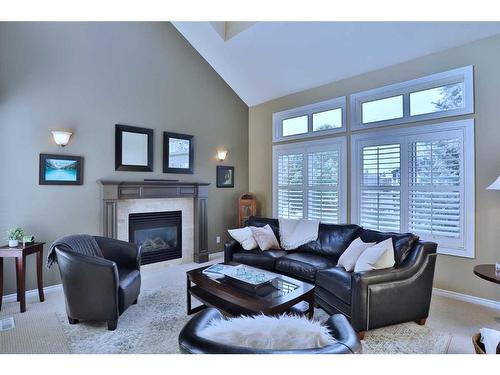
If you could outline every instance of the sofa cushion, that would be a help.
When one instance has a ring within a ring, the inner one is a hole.
[[[333,257],[336,261],[355,238],[358,237],[358,233],[361,228],[356,225],[344,225],[322,224],[320,222],[318,233],[318,240],[310,242],[298,248],[299,251],[311,253],[324,256]]]
[[[352,274],[351,272],[347,272],[343,267],[335,267],[327,269],[318,271],[316,275],[316,285],[328,291],[333,294],[347,304],[351,304],[351,296]]]
[[[244,250],[237,252],[233,253],[232,261],[256,267],[270,270],[274,270],[276,259],[287,254],[282,250],[271,250],[263,251],[259,249],[254,250]]]
[[[259,227],[263,227],[267,225],[269,225],[273,231],[279,243],[280,242],[279,229],[279,223],[278,219],[267,218],[263,217],[251,216],[247,221],[246,225],[250,226]]]
[[[141,280],[139,271],[135,269],[120,268],[118,269],[119,275],[119,287],[118,291],[119,297],[119,312],[120,314],[129,306],[135,301],[140,292]]]
[[[311,281],[314,281],[318,270],[334,267],[336,263],[335,261],[326,257],[305,252],[296,252],[282,257],[277,260],[275,267],[277,271],[293,276]]]
[[[365,242],[380,242],[392,237],[394,249],[395,267],[397,267],[403,263],[410,253],[412,248],[416,241],[418,241],[419,237],[411,233],[403,233],[403,234],[391,232],[382,232],[366,229],[362,229],[359,234],[360,238]]]

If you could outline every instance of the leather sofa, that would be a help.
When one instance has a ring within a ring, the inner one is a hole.
[[[320,223],[319,228],[318,239],[291,251],[275,250],[262,251],[258,249],[250,251],[243,250],[237,241],[226,242],[224,252],[225,262],[236,262],[274,271],[315,284],[315,303],[330,314],[343,314],[349,319],[354,329],[363,337],[364,331],[384,326],[410,321],[415,321],[420,324],[424,324],[429,312],[435,265],[437,244],[432,242],[421,242],[416,235],[409,233],[380,232],[366,229],[354,224],[336,225]],[[360,272],[348,272],[342,267],[336,267],[338,259],[353,240],[359,236],[365,242],[379,242],[391,237],[393,241],[396,262],[393,268]],[[269,224],[279,241],[279,223],[277,219],[252,217],[247,221],[249,226],[261,227]]]
[[[356,334],[345,317],[339,314],[330,317],[325,323],[329,329],[331,334],[336,340],[334,344],[318,348],[287,350],[256,349],[239,346],[235,346],[223,344],[201,337],[200,332],[204,329],[214,320],[223,318],[223,315],[216,308],[209,308],[200,312],[191,319],[185,326],[180,333],[179,338],[179,347],[182,353],[189,354],[359,354],[362,350],[361,344]]]
[[[67,315],[70,324],[76,324],[81,320],[106,321],[110,331],[116,329],[119,316],[132,304],[136,304],[140,291],[141,284],[140,267],[140,251],[135,244],[103,237],[95,237],[104,257],[90,256],[77,253],[68,248],[56,247],[55,249],[65,297]]]

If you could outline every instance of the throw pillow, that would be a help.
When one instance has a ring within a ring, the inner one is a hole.
[[[233,239],[240,243],[240,244],[244,250],[251,250],[256,249],[258,245],[253,236],[252,230],[248,226],[243,228],[235,229],[228,230],[228,232]]]
[[[280,249],[280,246],[274,233],[270,226],[268,225],[262,227],[250,227],[250,228],[257,243],[261,250]]]
[[[244,316],[226,319],[218,319],[213,321],[204,329],[199,334],[206,339],[227,345],[259,349],[282,350],[317,348],[332,344],[336,342],[329,332],[328,328],[319,322],[295,315],[269,316],[260,315],[256,316]]]
[[[342,254],[339,258],[337,265],[342,267],[349,272],[353,271],[357,261],[363,252],[368,248],[376,244],[375,242],[371,243],[365,243],[359,237],[352,241],[348,247]]]
[[[385,240],[372,246],[367,248],[360,256],[357,261],[354,268],[354,272],[366,271],[393,267],[395,263],[394,252],[392,238],[389,238]]]
[[[281,247],[286,250],[292,250],[296,249],[300,246],[316,240],[318,239],[319,220],[297,219],[279,218],[279,228]]]

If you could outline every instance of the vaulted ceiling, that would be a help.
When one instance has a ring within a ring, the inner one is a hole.
[[[172,22],[177,29],[246,103],[251,106],[276,98],[331,82],[392,65],[500,33],[500,22],[309,22]]]

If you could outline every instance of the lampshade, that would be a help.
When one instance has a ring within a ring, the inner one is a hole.
[[[217,156],[220,161],[224,161],[227,155],[228,151],[226,150],[218,150],[217,152]]]
[[[56,144],[57,144],[63,147],[67,145],[72,134],[71,132],[63,131],[55,130],[57,131],[52,131],[53,138]]]
[[[486,188],[488,190],[500,190],[500,175],[493,183]]]

